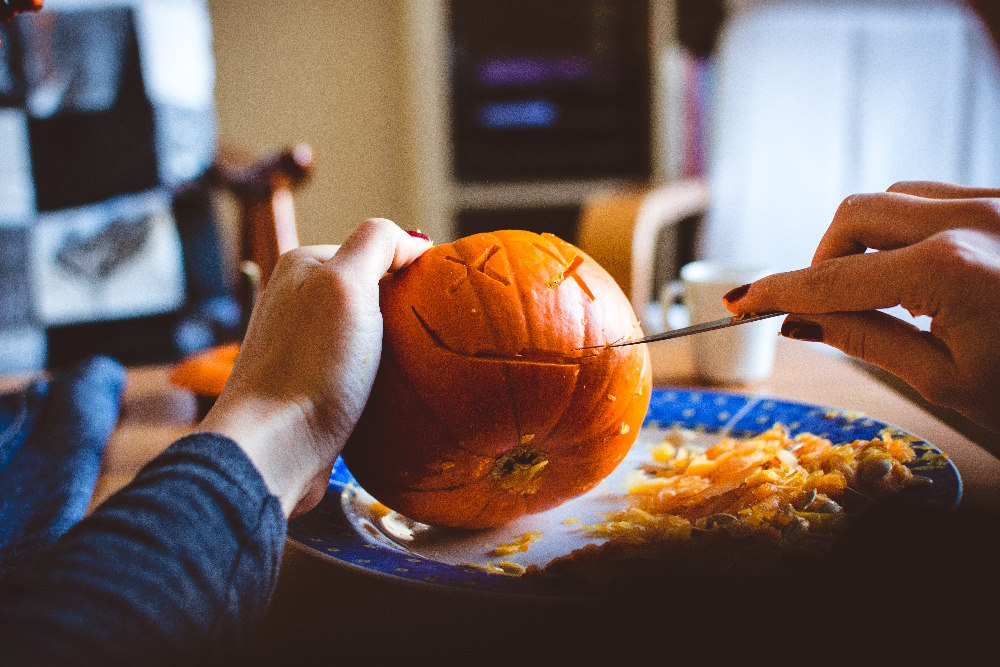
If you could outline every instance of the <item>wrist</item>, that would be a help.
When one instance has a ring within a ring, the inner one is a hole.
[[[243,396],[231,400],[224,391],[199,426],[199,430],[218,433],[231,439],[238,444],[257,469],[271,493],[278,499],[287,518],[306,494],[321,463],[312,442],[312,437],[304,410],[296,402],[257,396]]]

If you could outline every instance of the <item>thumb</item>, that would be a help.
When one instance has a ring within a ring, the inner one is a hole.
[[[878,311],[852,312],[804,315],[790,314],[782,324],[781,335],[792,339],[822,342],[883,369],[905,381],[930,401],[941,404],[947,403],[946,397],[936,396],[943,387],[952,386],[951,378],[958,373],[951,354],[941,341],[930,333],[892,316]]]
[[[404,231],[392,221],[382,218],[371,218],[362,223],[345,241],[338,251],[326,262],[327,266],[341,270],[363,284],[375,285],[387,272],[399,270],[411,263],[431,245],[425,236],[416,237]]]

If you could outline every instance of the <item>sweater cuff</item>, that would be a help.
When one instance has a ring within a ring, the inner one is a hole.
[[[249,499],[255,499],[255,504],[272,499],[280,505],[280,501],[272,495],[260,473],[243,449],[233,440],[223,435],[212,432],[195,432],[177,440],[158,456],[144,466],[137,475],[137,480],[151,469],[194,460],[207,468],[211,469]]]

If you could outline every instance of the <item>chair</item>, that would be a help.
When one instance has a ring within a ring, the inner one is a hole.
[[[232,159],[233,151],[220,151],[213,98],[214,73],[209,16],[205,0],[133,3],[48,1],[40,14],[21,16],[9,26],[0,25],[0,300],[0,371],[64,365],[95,353],[107,353],[126,363],[165,362],[241,335],[243,314],[233,286],[240,284],[221,239],[215,196],[221,189],[232,192],[241,209],[242,261],[243,275],[268,275],[279,252],[297,245],[291,191],[306,180],[314,164],[311,150],[303,145],[260,160]]]
[[[274,155],[250,162],[236,162],[222,153],[207,175],[208,181],[225,189],[235,197],[239,204],[239,229],[241,241],[240,274],[244,281],[244,311],[247,316],[259,290],[266,283],[280,255],[299,245],[297,226],[292,193],[308,181],[314,169],[315,159],[312,148],[307,144],[302,143]]]
[[[205,180],[230,192],[239,201],[241,248],[240,275],[242,279],[244,329],[258,295],[270,276],[281,254],[299,245],[297,227],[291,191],[308,180],[314,168],[313,150],[307,144],[300,144],[273,156],[253,162],[237,162],[220,159],[207,174]],[[239,344],[234,341],[193,350],[175,365],[169,377],[172,383],[193,393],[197,406],[196,416],[203,417],[221,392],[231,372],[239,350]]]
[[[703,179],[686,179],[649,190],[605,191],[591,196],[584,203],[578,228],[578,244],[614,277],[627,296],[647,332],[662,328],[656,296],[657,289],[676,275],[681,265],[692,258],[695,232],[709,204],[709,188]]]

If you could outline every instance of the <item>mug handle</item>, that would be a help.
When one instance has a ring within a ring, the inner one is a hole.
[[[660,292],[659,301],[664,332],[685,327],[690,324],[690,316],[686,307],[683,303],[683,298],[685,291],[683,281],[675,280],[664,285]]]

